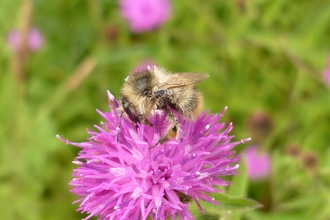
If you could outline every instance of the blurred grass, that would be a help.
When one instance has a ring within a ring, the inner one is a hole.
[[[310,1],[254,0],[217,1],[185,0],[173,1],[172,17],[166,24],[155,31],[138,35],[131,34],[127,24],[120,15],[117,1],[98,0],[80,1],[34,1],[31,25],[41,29],[46,41],[42,49],[29,55],[22,66],[24,75],[23,80],[16,80],[14,62],[17,57],[7,45],[6,38],[8,32],[22,25],[22,14],[23,0],[3,0],[0,4],[0,105],[0,159],[0,208],[2,219],[79,219],[83,216],[75,212],[77,205],[70,205],[76,199],[69,191],[68,183],[71,179],[72,161],[77,153],[77,149],[66,146],[55,138],[56,133],[73,141],[84,141],[86,137],[86,128],[93,129],[93,124],[98,124],[100,119],[94,109],[108,110],[106,90],[110,90],[117,98],[124,78],[140,62],[150,59],[173,72],[193,71],[210,73],[211,77],[198,86],[205,96],[205,107],[213,112],[220,112],[224,106],[230,106],[224,117],[226,122],[232,121],[235,127],[233,132],[238,139],[252,136],[251,144],[256,144],[270,153],[272,160],[272,173],[269,179],[258,183],[250,182],[241,194],[264,204],[264,208],[240,213],[236,219],[329,219],[330,151],[330,89],[322,80],[322,74],[327,65],[330,48],[330,2],[323,0]],[[262,110],[268,114],[273,125],[271,132],[261,138],[254,138],[255,133],[249,129],[248,119],[254,112]],[[287,147],[293,143],[298,145],[302,155],[312,152],[316,154],[316,166],[306,167],[302,156],[291,156],[286,153]],[[85,76],[78,68],[87,61],[92,63]],[[247,146],[241,145],[237,151],[242,151]]]

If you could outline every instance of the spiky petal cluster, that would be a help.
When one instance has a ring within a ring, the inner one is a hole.
[[[246,141],[247,139],[236,142],[230,142],[233,136],[227,135],[232,129],[232,123],[226,129],[224,124],[218,122],[225,110],[220,114],[213,115],[201,114],[196,121],[189,121],[179,117],[181,131],[178,138],[152,148],[162,135],[167,125],[165,117],[161,111],[157,112],[152,118],[153,126],[148,126],[141,124],[135,125],[123,116],[120,129],[118,127],[120,120],[118,109],[118,103],[109,92],[110,112],[98,112],[107,121],[101,127],[97,126],[98,132],[87,131],[91,136],[87,142],[79,143],[69,142],[58,136],[64,142],[82,148],[74,163],[79,166],[73,173],[74,179],[70,182],[73,187],[72,192],[81,196],[79,200],[80,206],[78,210],[89,213],[87,219],[93,216],[99,216],[99,219],[155,219],[164,219],[170,217],[174,220],[177,215],[180,219],[194,219],[188,209],[190,200],[194,200],[200,208],[199,199],[213,203],[219,204],[207,194],[221,191],[215,186],[225,186],[230,184],[219,177],[235,174],[238,167],[237,161],[239,157],[234,155],[233,146]]]

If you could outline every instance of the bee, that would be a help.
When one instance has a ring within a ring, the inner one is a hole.
[[[203,99],[201,95],[195,87],[195,84],[205,80],[210,75],[203,73],[192,73],[194,72],[176,73],[170,74],[163,69],[152,65],[145,70],[129,74],[125,81],[121,90],[121,106],[123,110],[121,116],[124,112],[134,124],[141,123],[152,126],[152,124],[149,120],[150,116],[154,115],[156,110],[160,110],[164,112],[166,116],[166,120],[170,122],[168,127],[155,146],[164,143],[169,140],[177,137],[179,129],[178,118],[173,112],[177,112],[185,118],[189,120],[195,120],[199,114],[203,111]]]

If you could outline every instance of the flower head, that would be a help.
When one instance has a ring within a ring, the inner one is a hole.
[[[222,192],[215,186],[225,186],[229,183],[220,177],[235,174],[238,167],[239,156],[235,156],[233,149],[237,144],[244,143],[247,139],[231,143],[232,136],[228,136],[233,127],[231,123],[225,128],[225,123],[217,123],[226,109],[220,114],[213,115],[201,114],[196,121],[185,120],[178,115],[181,131],[178,138],[158,145],[152,148],[162,135],[167,122],[162,111],[157,111],[152,118],[152,126],[141,124],[136,125],[124,116],[120,119],[120,112],[118,112],[118,101],[109,93],[110,112],[98,112],[106,121],[100,126],[96,126],[97,132],[88,131],[90,137],[87,142],[77,143],[67,141],[58,136],[64,142],[78,147],[82,149],[74,162],[78,166],[73,173],[74,178],[70,183],[73,187],[72,192],[82,197],[78,201],[80,205],[78,210],[89,213],[87,219],[93,216],[97,216],[101,219],[144,219],[148,218],[155,219],[164,219],[170,217],[174,220],[176,215],[182,219],[193,219],[188,209],[189,202],[193,200],[197,203],[198,207],[202,210],[199,199],[216,204],[219,204],[212,197],[208,196],[209,193]]]
[[[33,28],[28,32],[26,42],[27,48],[31,50],[31,51],[35,51],[39,49],[43,44],[43,37],[41,33],[38,29],[34,28]],[[10,32],[7,37],[7,41],[12,50],[16,52],[19,50],[21,38],[20,33],[18,30],[14,30]]]
[[[272,132],[273,128],[273,122],[271,116],[264,111],[263,110],[259,110],[255,112],[248,118],[247,123],[247,127],[248,129],[251,133],[255,141],[259,141],[263,140],[268,137],[268,135]]]
[[[266,153],[262,153],[258,152],[258,148],[255,146],[251,146],[246,149],[245,154],[246,161],[247,167],[247,171],[248,177],[252,180],[260,180],[268,177],[270,173],[271,168],[271,164],[269,155]]]
[[[171,5],[169,0],[121,0],[120,2],[122,15],[128,22],[132,31],[138,33],[149,31],[159,26],[165,22],[169,18],[171,9]]]

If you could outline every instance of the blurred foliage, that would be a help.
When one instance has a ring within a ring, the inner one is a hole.
[[[326,67],[330,49],[330,2],[325,0],[301,1],[242,0],[222,1],[181,0],[173,1],[172,17],[165,25],[154,31],[137,35],[132,34],[120,14],[118,2],[109,0],[66,1],[62,0],[53,1],[33,0],[31,17],[24,12],[30,1],[16,0],[3,0],[0,4],[0,101],[0,167],[0,203],[1,219],[81,219],[84,215],[74,212],[78,205],[70,205],[77,198],[70,193],[68,184],[74,167],[71,162],[79,150],[65,145],[54,136],[58,134],[73,141],[84,141],[86,137],[86,128],[93,129],[93,124],[98,124],[100,119],[95,109],[108,111],[106,90],[110,90],[117,98],[124,78],[137,65],[146,60],[151,60],[173,72],[208,72],[212,77],[198,85],[205,98],[205,108],[218,113],[226,106],[230,106],[224,117],[226,122],[234,122],[235,128],[233,132],[238,139],[252,136],[251,142],[270,154],[272,161],[272,172],[270,178],[259,182],[248,181],[244,176],[231,179],[233,183],[227,193],[233,196],[244,196],[263,203],[263,208],[225,215],[226,219],[329,219],[330,213],[330,88],[322,80],[322,73]],[[19,55],[10,50],[6,38],[10,30],[18,28],[24,29],[27,24],[39,28],[44,36],[46,44],[38,51]],[[262,122],[259,126],[251,117],[257,112],[264,112],[271,127],[264,128]],[[218,218],[212,207],[206,208],[204,219]],[[294,144],[297,149],[295,155],[289,150]],[[242,152],[247,145],[241,145],[236,149]],[[268,132],[260,134],[266,128]]]

